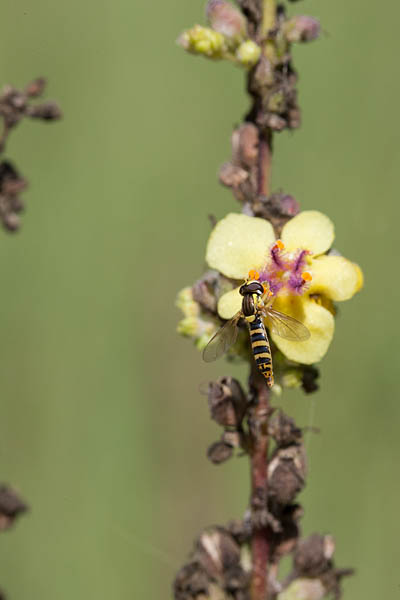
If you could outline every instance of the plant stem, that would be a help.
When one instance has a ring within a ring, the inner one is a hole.
[[[260,131],[259,134],[258,159],[258,172],[257,193],[261,196],[268,196],[270,189],[270,178],[272,155],[272,133],[266,134]]]
[[[269,403],[269,389],[264,378],[259,372],[255,364],[250,375],[250,385],[253,395],[254,406],[251,412],[249,424],[252,438],[251,467],[251,505],[253,529],[251,542],[252,564],[251,589],[251,600],[266,600],[268,596],[268,563],[270,551],[269,545],[268,532],[264,516],[267,508],[268,474],[268,448],[269,444],[268,433],[268,420],[270,408]]]
[[[251,600],[268,600],[268,565],[270,550],[268,528],[260,517],[267,509],[268,485],[268,421],[270,409],[269,400],[269,390],[264,379],[254,364],[250,376],[250,385],[254,394],[254,407],[251,413],[250,424],[252,439],[251,468],[251,505],[253,527],[251,543],[252,564],[251,587]],[[270,189],[270,180],[272,153],[272,132],[259,131],[257,193],[261,196],[268,196]],[[261,33],[263,37],[274,27],[276,18],[276,0],[263,0],[263,17],[261,25]],[[267,41],[264,48],[266,55],[270,54],[269,41]]]

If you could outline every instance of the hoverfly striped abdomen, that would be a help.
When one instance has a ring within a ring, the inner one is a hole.
[[[270,347],[265,327],[262,318],[257,315],[253,321],[248,323],[249,327],[252,351],[254,358],[258,368],[266,379],[269,386],[273,386],[272,361]]]

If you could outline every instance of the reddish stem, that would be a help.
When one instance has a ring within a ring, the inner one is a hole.
[[[269,443],[268,434],[269,398],[269,390],[265,380],[254,365],[250,378],[250,383],[254,396],[254,407],[251,412],[250,419],[250,428],[252,439],[251,466],[251,505],[253,529],[251,542],[252,564],[251,591],[251,600],[266,600],[268,596],[268,571],[269,549],[268,528],[265,524],[265,517],[267,506],[268,467],[268,447]]]
[[[268,563],[270,551],[269,544],[268,528],[263,521],[262,515],[266,513],[267,507],[268,479],[268,448],[269,444],[268,433],[269,400],[269,389],[266,384],[266,380],[262,376],[254,364],[250,377],[250,384],[254,394],[254,407],[251,412],[250,421],[250,428],[252,439],[251,468],[251,499],[250,503],[252,514],[253,529],[251,542],[252,564],[251,589],[251,600],[268,600]],[[259,132],[258,175],[257,193],[266,197],[269,193],[272,151],[271,144],[271,133]]]
[[[258,160],[258,174],[257,189],[258,195],[268,196],[270,187],[270,179],[272,155],[272,144],[271,135],[260,132],[259,135]]]

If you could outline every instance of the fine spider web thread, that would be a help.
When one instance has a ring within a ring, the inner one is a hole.
[[[114,533],[118,534],[124,541],[141,551],[142,554],[146,554],[154,558],[155,558],[166,566],[175,570],[179,568],[180,562],[177,557],[171,556],[171,552],[166,551],[158,548],[147,541],[140,538],[135,534],[117,525],[113,525],[111,529]]]

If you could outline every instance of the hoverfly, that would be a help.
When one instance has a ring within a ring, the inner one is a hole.
[[[272,387],[274,381],[272,367],[272,360],[270,346],[264,320],[264,318],[270,331],[288,340],[295,341],[304,341],[310,338],[310,332],[301,322],[272,308],[273,296],[269,289],[256,279],[249,279],[240,287],[239,292],[243,297],[241,310],[218,330],[208,343],[203,352],[203,361],[212,362],[224,354],[236,342],[238,331],[238,323],[241,318],[245,319],[249,328],[252,352],[257,366],[267,381],[268,386]]]

